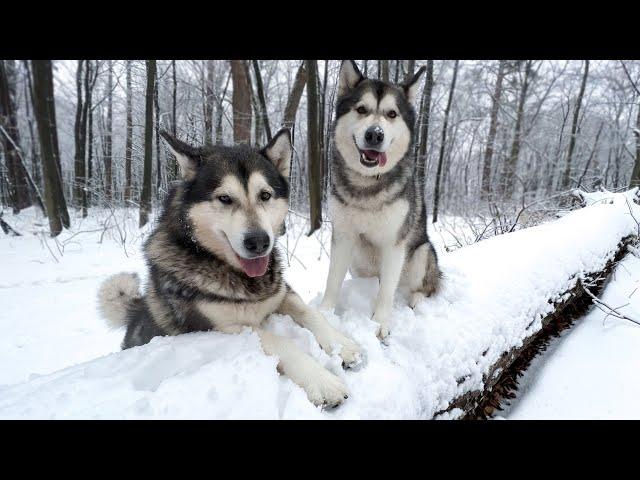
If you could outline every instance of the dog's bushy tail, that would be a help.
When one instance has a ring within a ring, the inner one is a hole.
[[[109,327],[116,328],[126,325],[127,321],[127,313],[130,306],[133,302],[141,297],[140,288],[140,281],[137,273],[119,273],[107,278],[101,285],[98,292],[98,307],[100,312],[106,320]]]

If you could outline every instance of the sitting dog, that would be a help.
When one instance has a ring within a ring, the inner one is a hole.
[[[411,293],[410,304],[412,308],[425,296],[429,296],[438,290],[441,275],[435,250],[429,240],[426,228],[426,211],[423,197],[424,187],[416,174],[412,153],[415,113],[413,105],[423,67],[405,84],[396,86],[386,82],[365,78],[353,61],[343,61],[339,75],[334,133],[334,152],[331,162],[331,185],[329,208],[333,225],[330,267],[324,297],[319,309],[328,311],[335,306],[342,283],[348,269],[356,276],[379,276],[380,284],[373,319],[379,323],[378,336],[383,341],[389,334],[389,319],[395,292],[399,284],[407,287]]]
[[[360,353],[358,345],[330,325],[319,312],[307,306],[283,279],[281,262],[276,245],[276,236],[282,233],[288,208],[290,164],[292,149],[289,130],[282,129],[262,151],[246,145],[193,147],[162,131],[163,136],[179,164],[182,179],[170,192],[157,226],[144,245],[144,252],[149,270],[149,280],[143,296],[139,291],[139,282],[136,274],[120,273],[106,280],[99,289],[99,308],[111,326],[127,326],[122,349],[147,344],[154,336],[173,335],[191,332],[213,330],[233,334],[248,326],[258,333],[265,353],[279,357],[278,369],[305,390],[310,401],[317,405],[337,406],[347,398],[347,390],[342,380],[304,353],[290,340],[264,330],[261,326],[266,317],[274,312],[289,315],[299,324],[312,332],[322,348],[328,353],[339,347],[344,366],[358,362]]]

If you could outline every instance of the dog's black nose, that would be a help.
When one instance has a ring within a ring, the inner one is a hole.
[[[270,240],[269,236],[265,231],[261,230],[254,230],[256,231],[251,231],[246,234],[243,243],[244,246],[247,251],[257,256],[262,255],[268,249],[270,244]]]
[[[368,147],[378,148],[383,142],[384,140],[384,131],[379,125],[375,125],[368,128],[365,133],[365,141]]]

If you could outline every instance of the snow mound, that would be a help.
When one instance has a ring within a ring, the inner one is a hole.
[[[150,344],[109,355],[18,384],[0,387],[0,418],[340,418],[371,419],[431,418],[462,393],[482,388],[483,376],[505,351],[521,345],[523,340],[541,328],[541,321],[553,308],[552,302],[574,286],[581,274],[598,271],[613,257],[621,238],[637,233],[640,207],[631,201],[634,191],[621,194],[605,193],[612,202],[595,199],[585,208],[569,213],[556,221],[492,238],[440,256],[445,279],[443,291],[436,297],[426,299],[413,310],[407,306],[406,292],[397,292],[392,318],[389,347],[380,344],[375,335],[377,325],[370,320],[379,283],[374,277],[346,280],[336,312],[327,316],[329,321],[360,343],[366,353],[366,362],[356,371],[342,371],[339,357],[326,355],[309,332],[296,325],[288,316],[272,315],[266,328],[292,338],[304,350],[346,381],[351,397],[338,409],[324,411],[308,402],[302,389],[276,371],[277,359],[263,354],[257,336],[248,330],[235,336],[211,332],[153,339]],[[460,412],[453,411],[437,418],[455,418]],[[320,294],[311,303],[319,304]]]

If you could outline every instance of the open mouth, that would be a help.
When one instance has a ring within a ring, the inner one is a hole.
[[[359,150],[360,156],[360,162],[365,166],[370,168],[378,165],[382,167],[387,163],[387,157],[385,152],[381,152],[374,150]]]
[[[360,156],[360,163],[366,167],[371,168],[377,166],[383,167],[386,164],[387,160],[386,152],[368,149],[369,150],[364,150],[359,148],[356,141],[354,136],[354,143],[359,152]]]
[[[269,251],[266,255],[253,258],[246,258],[239,255],[232,246],[226,234],[222,232],[225,239],[238,260],[242,269],[247,276],[252,278],[255,277],[259,277],[265,275],[269,265],[271,249]]]
[[[268,254],[264,256],[250,259],[244,258],[236,253],[236,256],[245,274],[249,277],[258,277],[263,276],[266,272],[268,268],[269,263],[270,255]]]

